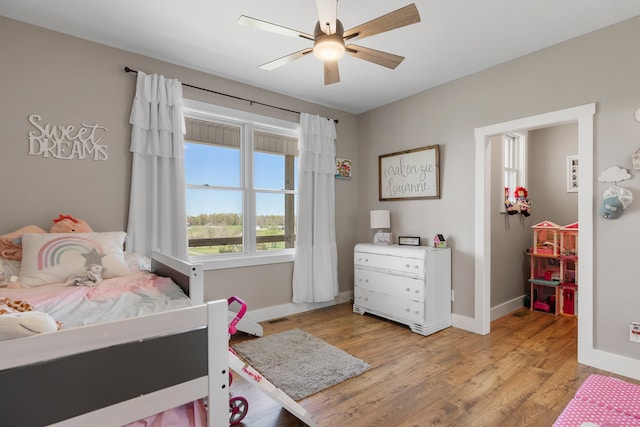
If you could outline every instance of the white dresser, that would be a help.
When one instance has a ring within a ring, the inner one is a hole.
[[[428,335],[451,326],[451,248],[438,249],[425,246],[418,247],[393,245],[385,246],[374,244],[356,244],[354,254],[354,312],[360,314],[371,313],[409,326],[412,331],[424,335]]]

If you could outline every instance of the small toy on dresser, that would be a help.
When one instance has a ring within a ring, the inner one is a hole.
[[[436,234],[434,238],[434,247],[437,248],[446,248],[447,246],[447,244],[443,234]]]

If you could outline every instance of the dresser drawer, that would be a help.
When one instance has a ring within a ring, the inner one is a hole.
[[[418,258],[399,257],[386,255],[361,252],[354,252],[354,265],[363,267],[387,270],[398,272],[402,274],[409,274],[419,276],[424,276],[424,259]]]
[[[355,268],[354,272],[355,286],[377,292],[380,292],[389,295],[393,295],[417,301],[424,301],[424,280],[419,278],[404,276],[395,276],[384,272],[366,269]]]
[[[395,318],[401,319],[409,322],[424,323],[425,319],[424,310],[424,303],[407,299],[393,295],[388,295],[372,291],[364,288],[356,287],[354,293],[355,304],[367,310],[368,309],[374,312],[387,313]]]

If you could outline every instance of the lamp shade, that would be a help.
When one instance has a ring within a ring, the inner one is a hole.
[[[371,210],[370,213],[370,228],[377,229],[390,228],[390,210]]]

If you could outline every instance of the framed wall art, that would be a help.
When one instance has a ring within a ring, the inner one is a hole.
[[[578,192],[578,183],[579,162],[578,155],[567,156],[567,192]]]
[[[335,177],[339,179],[350,179],[352,172],[352,162],[348,159],[336,158],[336,172]]]
[[[440,188],[439,145],[433,145],[420,148],[383,155],[379,155],[379,201],[415,199],[435,199],[440,198]]]
[[[399,236],[398,239],[398,245],[416,246],[420,246],[420,237],[414,236]]]

